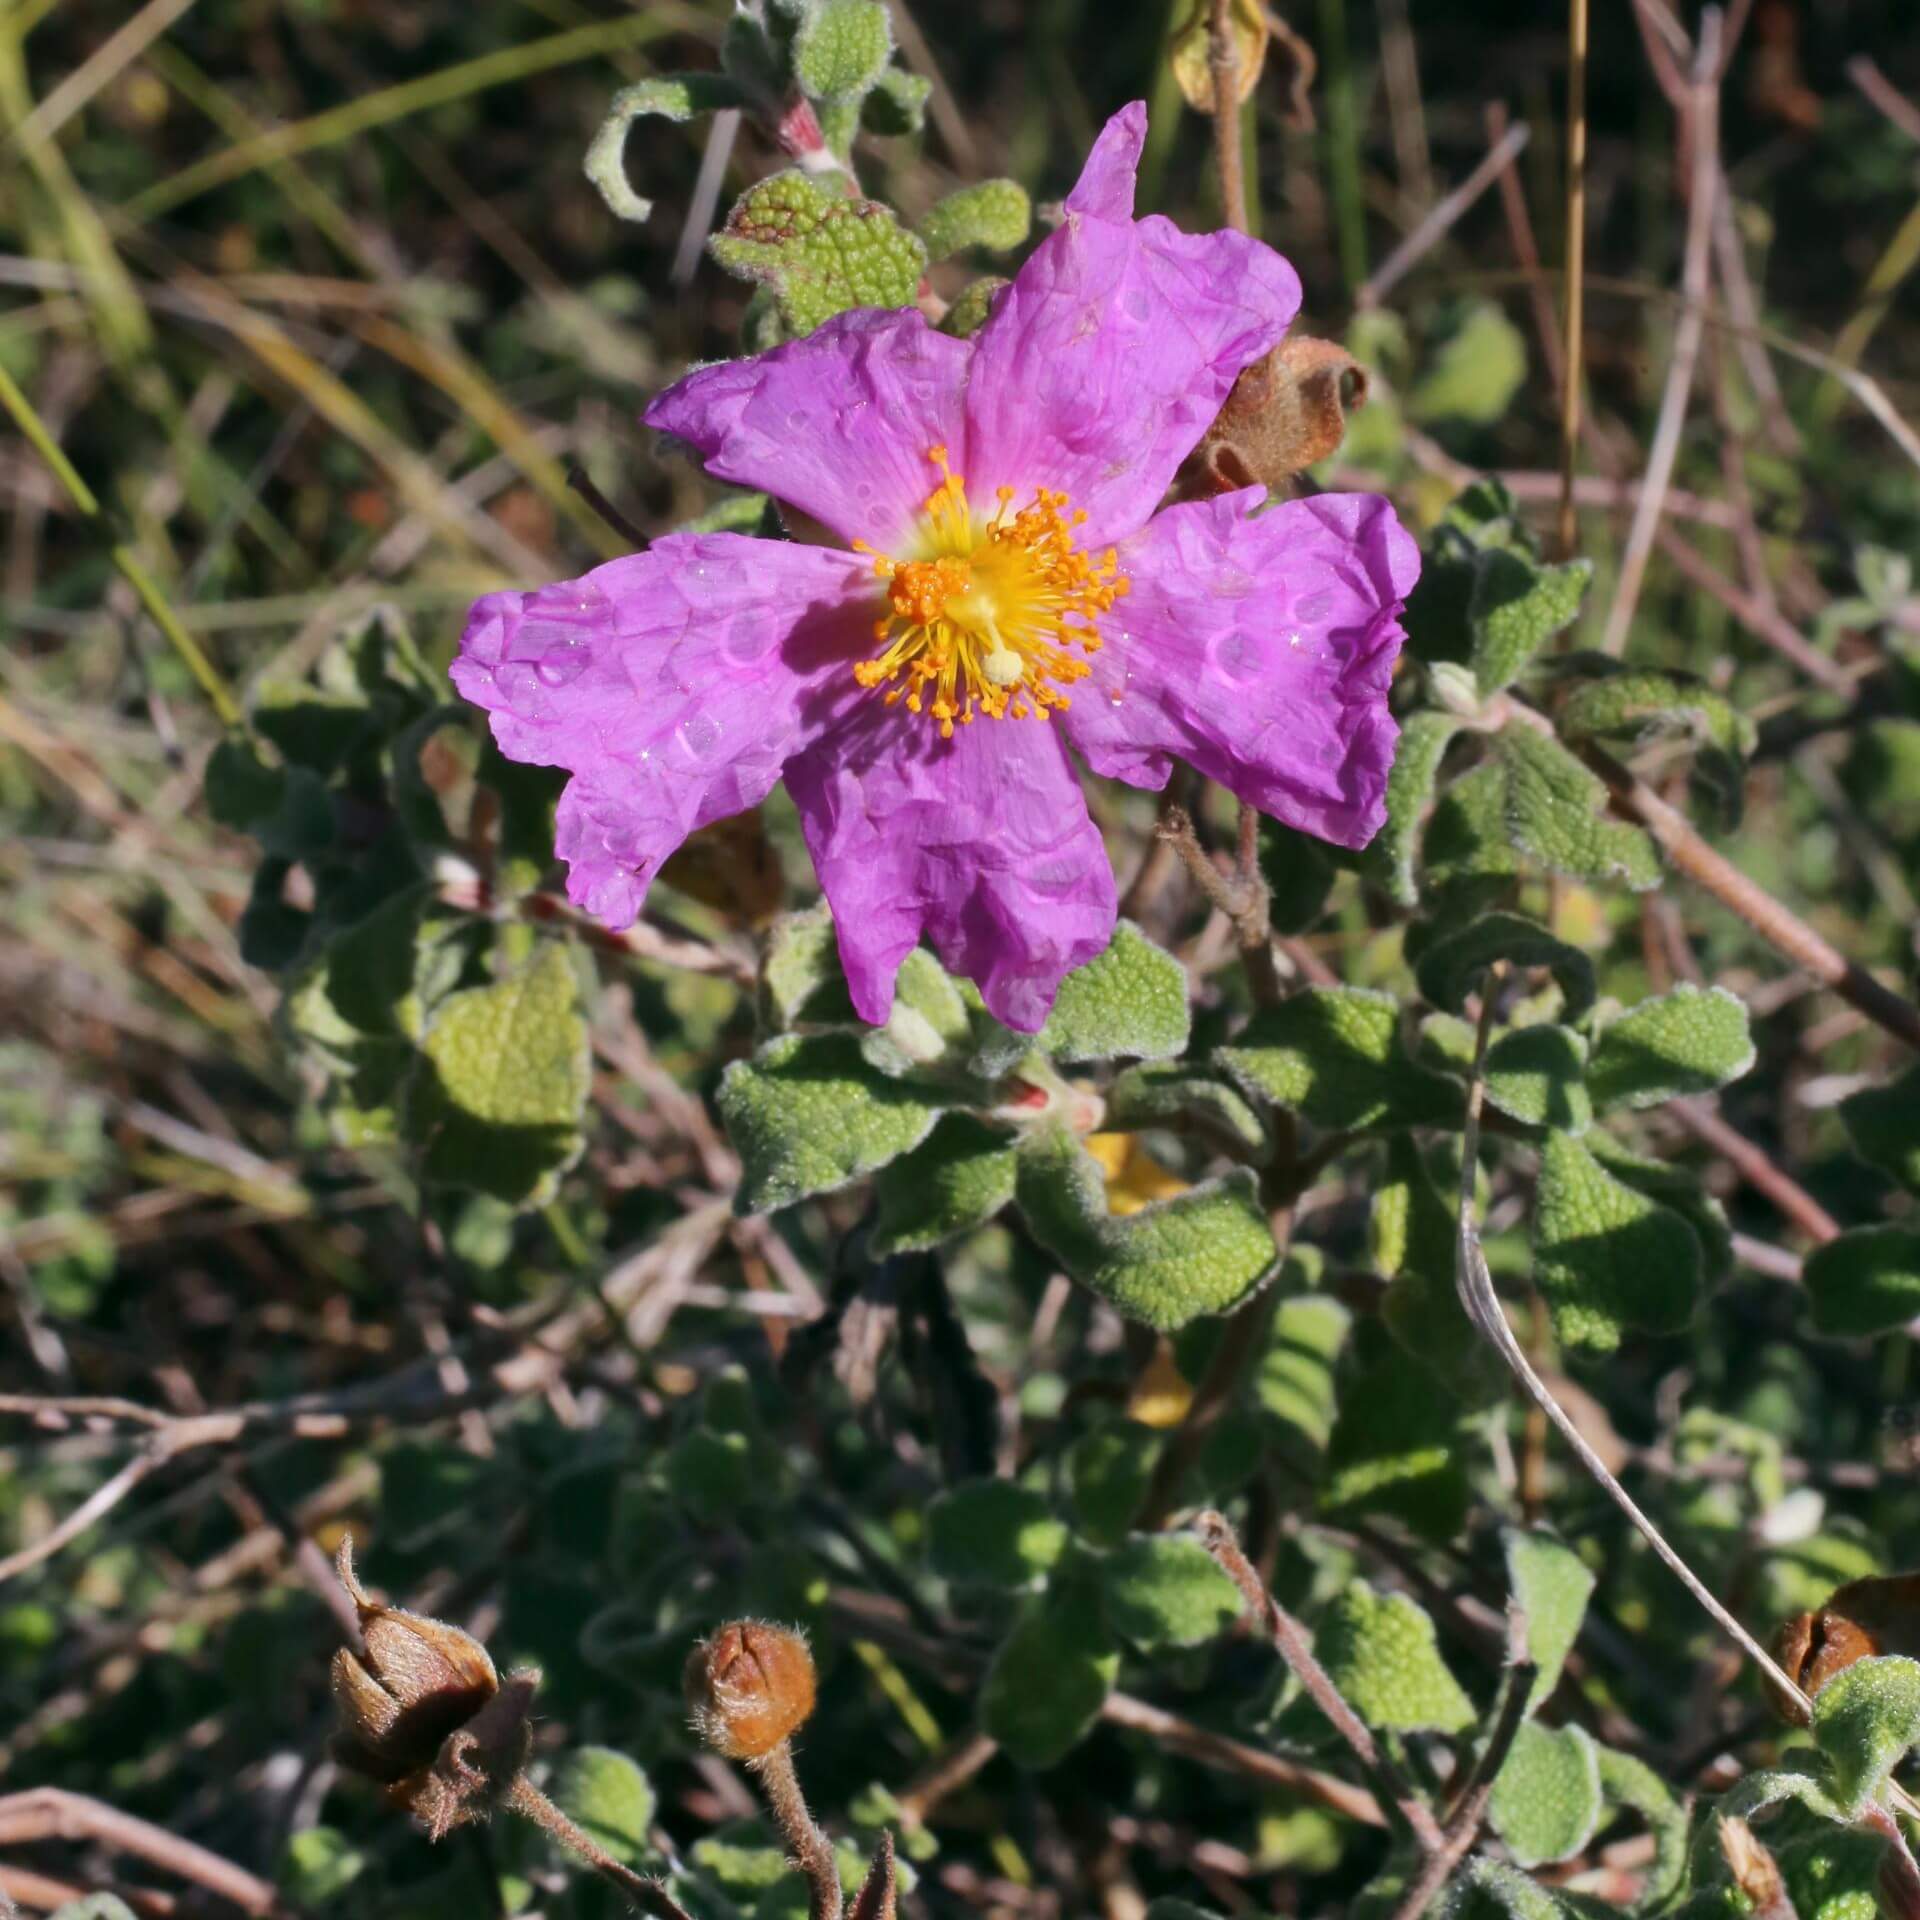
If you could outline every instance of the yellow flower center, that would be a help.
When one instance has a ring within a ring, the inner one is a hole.
[[[1037,489],[1030,505],[1014,511],[1014,488],[1000,487],[994,516],[978,522],[969,508],[963,479],[951,471],[944,446],[928,453],[942,477],[923,510],[916,556],[903,559],[875,555],[874,570],[885,582],[885,612],[874,627],[884,651],[853,669],[863,688],[886,687],[885,701],[931,717],[945,739],[984,712],[990,719],[1048,717],[1071,704],[1063,688],[1091,674],[1085,657],[1101,648],[1097,619],[1129,590],[1113,548],[1093,557],[1076,546],[1075,531],[1085,520],[1063,493]],[[865,542],[854,541],[856,551],[873,552]]]

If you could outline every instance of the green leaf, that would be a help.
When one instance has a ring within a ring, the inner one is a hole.
[[[793,43],[793,73],[799,88],[814,101],[837,105],[859,100],[874,86],[892,58],[893,44],[890,19],[886,7],[877,0],[822,0],[804,15]]]
[[[371,1864],[370,1856],[335,1827],[315,1826],[289,1836],[282,1852],[276,1879],[289,1898],[301,1908],[325,1907],[343,1897]],[[97,1895],[88,1900],[72,1903],[56,1911],[74,1920],[134,1920],[129,1910],[114,1896]]]
[[[920,239],[901,227],[889,207],[838,191],[838,176],[815,176],[792,169],[759,182],[737,201],[722,231],[709,242],[710,253],[727,270],[773,289],[791,332],[804,336],[836,313],[857,307],[904,307],[912,304],[927,259]]]
[[[1424,876],[1428,889],[1470,879],[1486,882],[1519,873],[1522,865],[1512,845],[1507,826],[1507,770],[1497,758],[1483,762],[1449,783],[1435,802],[1422,847]]]
[[[1188,1125],[1235,1150],[1258,1152],[1268,1144],[1267,1127],[1255,1108],[1224,1077],[1184,1061],[1146,1062],[1123,1070],[1108,1089],[1106,1125],[1123,1132],[1154,1126],[1178,1127]]]
[[[1017,1765],[1035,1770],[1049,1767],[1069,1753],[1098,1717],[1118,1671],[1119,1655],[1107,1632],[1097,1597],[1082,1580],[1064,1583],[1026,1606],[989,1666],[980,1693],[981,1725]]]
[[[635,193],[625,172],[624,151],[629,129],[638,118],[653,116],[684,124],[698,115],[744,104],[744,95],[736,82],[722,75],[703,72],[651,77],[619,90],[588,148],[582,169],[618,218],[642,223],[651,216],[653,202]]]
[[[1560,744],[1525,725],[1513,724],[1503,729],[1496,740],[1506,772],[1506,819],[1512,845],[1549,869],[1580,880],[1618,879],[1637,892],[1659,885],[1663,873],[1651,837],[1641,828],[1602,817],[1609,796],[1603,782]]]
[[[1261,1356],[1251,1380],[1255,1399],[1268,1419],[1315,1454],[1325,1450],[1333,1430],[1336,1408],[1334,1365],[1352,1327],[1352,1314],[1340,1301],[1324,1294],[1305,1294],[1283,1299],[1275,1312],[1266,1350]]]
[[[1238,1589],[1193,1534],[1134,1534],[1107,1558],[1103,1568],[1107,1617],[1114,1630],[1145,1652],[1197,1646],[1214,1639],[1240,1616],[1244,1604]]]
[[[1646,1108],[1676,1097],[1716,1090],[1749,1071],[1755,1057],[1745,1005],[1726,989],[1681,984],[1666,994],[1645,1000],[1603,1027],[1594,1048],[1587,1084],[1597,1107]]]
[[[850,1000],[838,953],[837,935],[825,901],[810,909],[780,917],[768,934],[759,977],[760,1010],[766,1025],[778,1032],[815,1026],[862,1026]]]
[[[880,1028],[861,1026],[858,1030],[864,1058],[883,1073],[895,1078],[962,1062],[973,1044],[974,1030],[967,997],[930,952],[916,947],[905,956],[896,978],[894,997],[885,1023]]]
[[[1026,191],[1011,179],[991,179],[953,192],[939,201],[921,221],[919,230],[931,261],[942,261],[968,248],[979,247],[1002,251],[1019,247],[1027,240],[1031,223],[1031,204]]]
[[[583,1124],[590,1083],[588,1036],[571,955],[561,942],[547,941],[522,972],[491,985],[455,993],[442,1002],[422,1037],[420,1065],[406,1099],[406,1137],[425,1148],[420,1165],[426,1178],[521,1206],[544,1204],[584,1146]]]
[[[1486,426],[1501,419],[1528,373],[1525,338],[1496,302],[1481,299],[1466,304],[1428,367],[1407,394],[1407,411],[1417,422]]]
[[[784,1208],[811,1195],[836,1190],[918,1146],[932,1130],[939,1113],[905,1085],[879,1072],[863,1056],[858,1038],[844,1034],[781,1036],[767,1043],[752,1060],[734,1062],[724,1074],[716,1100],[744,1170],[735,1206],[745,1214]]]
[[[1456,1877],[1448,1893],[1443,1910],[1444,1920],[1561,1920],[1574,1911],[1553,1892],[1506,1863],[1482,1856],[1471,1859]]]
[[[1263,818],[1259,824],[1259,865],[1269,893],[1269,917],[1273,929],[1285,935],[1305,932],[1323,914],[1337,871],[1326,843],[1303,831]]]
[[[652,1850],[649,1835],[657,1798],[645,1771],[624,1753],[606,1747],[589,1745],[572,1750],[563,1763],[552,1795],[561,1808],[615,1859],[631,1867]]]
[[[955,338],[970,338],[982,328],[990,316],[997,296],[1011,283],[1002,276],[984,275],[970,282],[955,299],[938,324],[938,330]]]
[[[1408,908],[1418,904],[1419,892],[1414,869],[1422,824],[1434,799],[1440,767],[1447,749],[1463,723],[1457,715],[1439,711],[1420,711],[1403,722],[1386,790],[1386,821],[1361,857],[1362,871],[1385,889],[1396,904]]]
[[[1554,936],[1546,927],[1512,912],[1492,912],[1434,941],[1420,954],[1415,971],[1423,995],[1437,1007],[1457,1011],[1478,987],[1481,974],[1499,959],[1517,967],[1545,967],[1560,985],[1566,1018],[1577,1021],[1592,1005],[1595,993],[1593,964],[1586,954]]]
[[[1856,1228],[1815,1249],[1806,1259],[1803,1276],[1812,1307],[1813,1324],[1819,1332],[1837,1337],[1864,1337],[1892,1331],[1920,1318],[1920,1232],[1897,1226]]]
[[[1597,1751],[1601,1791],[1608,1809],[1625,1808],[1641,1817],[1655,1843],[1655,1858],[1647,1872],[1636,1907],[1643,1912],[1657,1910],[1677,1888],[1687,1868],[1689,1813],[1655,1771],[1638,1759],[1602,1745]]]
[[[1855,1151],[1915,1192],[1920,1192],[1920,1067],[1915,1067],[1887,1086],[1865,1089],[1841,1101],[1839,1110]]]
[[[1082,1535],[1095,1545],[1109,1546],[1123,1539],[1147,1492],[1160,1440],[1154,1432],[1129,1420],[1114,1418],[1078,1437],[1067,1456],[1068,1485],[1075,1520]]]
[[[1857,1819],[1870,1803],[1882,1797],[1891,1771],[1920,1738],[1920,1662],[1897,1655],[1859,1660],[1828,1681],[1814,1697],[1812,1720],[1813,1739],[1829,1761],[1834,1792],[1846,1818]]]
[[[1527,1703],[1529,1712],[1536,1710],[1556,1688],[1566,1656],[1576,1641],[1595,1582],[1595,1575],[1572,1550],[1546,1532],[1509,1529],[1502,1534],[1510,1589],[1526,1618],[1529,1653],[1537,1672]]]
[[[1161,1330],[1172,1330],[1201,1315],[1228,1312],[1268,1277],[1279,1257],[1253,1175],[1240,1169],[1123,1217],[1109,1213],[1102,1168],[1064,1128],[1039,1130],[1019,1151],[1017,1202],[1035,1238],[1079,1281],[1130,1318]]]
[[[1610,1173],[1636,1191],[1680,1215],[1694,1231],[1701,1245],[1706,1280],[1718,1281],[1731,1271],[1733,1262],[1731,1228],[1721,1203],[1704,1189],[1700,1175],[1689,1167],[1635,1153],[1603,1129],[1591,1130],[1583,1142]]]
[[[1582,559],[1547,566],[1515,550],[1490,549],[1479,556],[1468,614],[1473,640],[1469,664],[1482,698],[1490,697],[1510,684],[1548,641],[1574,621],[1592,577],[1592,562]]]
[[[1743,806],[1746,761],[1757,740],[1757,728],[1726,697],[1689,675],[1645,670],[1612,670],[1584,683],[1561,705],[1557,730],[1570,744],[1587,738],[1632,742],[1663,734],[1684,736],[1695,745],[1694,785],[1711,803],[1724,831],[1738,826]]]
[[[1033,1043],[1056,1059],[1071,1063],[1119,1058],[1158,1059],[1179,1055],[1186,1047],[1190,1029],[1188,981],[1180,962],[1145,936],[1132,922],[1120,921],[1107,950],[1063,979],[1049,1019]]]
[[[1486,1098],[1491,1105],[1526,1125],[1583,1133],[1592,1120],[1593,1106],[1586,1081],[1586,1047],[1580,1036],[1567,1027],[1544,1023],[1509,1030],[1490,1043],[1486,1059]]]
[[[928,1558],[934,1572],[948,1582],[1016,1590],[1034,1587],[1059,1561],[1068,1544],[1068,1530],[1039,1493],[1003,1479],[982,1479],[962,1484],[939,1496],[927,1512]]]
[[[1388,1330],[1408,1354],[1443,1380],[1455,1394],[1474,1404],[1483,1403],[1504,1389],[1505,1371],[1460,1304],[1455,1278],[1457,1223],[1455,1211],[1434,1184],[1412,1139],[1402,1134],[1390,1142],[1385,1178],[1375,1187],[1370,1220],[1370,1239],[1375,1268],[1390,1282],[1380,1315]]]
[[[133,1910],[116,1895],[102,1892],[90,1895],[64,1904],[52,1912],[48,1920],[139,1920]]]
[[[1398,1003],[1391,995],[1362,988],[1316,986],[1291,995],[1278,1005],[1258,1011],[1233,1045],[1215,1050],[1214,1059],[1249,1095],[1297,1112],[1314,1125],[1330,1129],[1447,1124],[1457,1119],[1462,1107],[1461,1091],[1453,1082],[1413,1063],[1400,1040]]]
[[[1564,1345],[1611,1352],[1627,1326],[1668,1334],[1681,1330],[1691,1317],[1701,1281],[1701,1242],[1684,1219],[1613,1177],[1582,1143],[1558,1131],[1548,1133],[1542,1152],[1535,1213],[1535,1280],[1551,1312],[1556,1336]]]
[[[930,80],[894,66],[883,71],[862,104],[862,122],[868,132],[887,137],[901,137],[920,133],[924,129],[926,105],[933,87]]]
[[[1590,1735],[1576,1725],[1552,1731],[1530,1721],[1522,1725],[1492,1787],[1487,1818],[1521,1868],[1563,1861],[1584,1849],[1594,1833],[1603,1810],[1597,1749]]]
[[[926,1250],[986,1223],[1014,1198],[1017,1174],[1016,1152],[1008,1137],[967,1115],[948,1114],[922,1144],[880,1170],[874,1191],[878,1209],[869,1245],[876,1256]]]
[[[1321,1504],[1329,1514],[1382,1512],[1396,1515],[1423,1534],[1450,1539],[1463,1524],[1469,1499],[1460,1404],[1424,1365],[1412,1358],[1374,1321],[1360,1321],[1354,1328],[1339,1386],[1337,1419],[1328,1446]]]
[[[1440,1656],[1433,1621],[1415,1601],[1400,1593],[1383,1593],[1356,1579],[1331,1603],[1315,1628],[1314,1650],[1337,1689],[1367,1724],[1382,1731],[1455,1733],[1475,1723],[1476,1709]]]

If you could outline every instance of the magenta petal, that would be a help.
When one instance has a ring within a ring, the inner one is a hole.
[[[1386,701],[1402,636],[1397,613],[1419,572],[1419,551],[1383,497],[1324,494],[1249,516],[1263,495],[1249,490],[1165,510],[1120,551],[1132,589],[1101,622],[1107,643],[1062,721],[1074,746],[1098,773],[1152,788],[1165,784],[1173,757],[1180,758],[1275,819],[1341,845],[1364,847],[1385,817],[1385,785],[1398,733]]]
[[[967,396],[968,448],[964,472],[974,501],[988,500],[1003,483],[1025,501],[1037,485],[1065,490],[1089,516],[1085,537],[1094,544],[1120,539],[1142,526],[1222,405],[1239,371],[1279,342],[1300,303],[1299,282],[1291,267],[1269,248],[1237,232],[1185,235],[1164,218],[1126,219],[1144,117],[1136,106],[1109,121],[1072,196],[1063,225],[1036,249],[977,336]]]
[[[841,313],[804,338],[751,358],[723,362],[697,370],[655,398],[644,413],[646,423],[690,443],[715,477],[767,492],[810,515],[845,540],[861,538],[883,551],[898,546],[940,478],[927,456],[934,445],[947,446],[955,471],[966,472],[962,395],[971,356],[969,344],[934,331],[919,312],[865,309]]]
[[[869,567],[854,556],[800,545],[723,534],[670,536],[637,555],[532,593],[491,593],[473,607],[450,675],[464,697],[490,712],[495,740],[510,759],[566,768],[574,775],[558,806],[557,851],[570,865],[570,898],[616,928],[631,924],[659,864],[695,829],[759,803],[778,781],[786,761],[828,722],[836,700],[856,695],[850,664],[869,650],[874,584]]]
[[[833,916],[854,1005],[864,1020],[883,1023],[891,1007],[895,973],[924,931],[947,968],[976,982],[989,1009],[1010,1027],[1031,1032],[1043,1025],[1062,976],[1105,950],[1115,925],[1116,897],[1110,862],[1053,724],[1036,719],[978,720],[943,743],[925,719],[876,707],[850,716],[833,737],[796,758],[787,780]]]

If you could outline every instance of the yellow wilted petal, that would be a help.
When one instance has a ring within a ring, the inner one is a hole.
[[[1175,26],[1168,48],[1168,58],[1185,100],[1199,112],[1213,111],[1214,93],[1209,0],[1190,0]],[[1258,83],[1267,54],[1269,30],[1262,0],[1234,0],[1230,24],[1237,60],[1235,83],[1238,100],[1244,102]]]
[[[1128,1418],[1154,1429],[1170,1429],[1184,1422],[1193,1400],[1193,1388],[1178,1367],[1170,1340],[1163,1336],[1157,1342],[1151,1361],[1131,1385],[1127,1406]]]
[[[1186,1191],[1190,1184],[1160,1164],[1140,1144],[1137,1136],[1129,1133],[1098,1133],[1089,1136],[1085,1143],[1106,1174],[1109,1211],[1117,1217],[1136,1213],[1152,1202]]]

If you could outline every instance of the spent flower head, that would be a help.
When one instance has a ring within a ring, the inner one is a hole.
[[[923,936],[1011,1028],[1038,1030],[1065,974],[1105,950],[1116,923],[1115,879],[1067,749],[1099,774],[1159,789],[1178,757],[1275,819],[1346,846],[1364,846],[1381,823],[1396,734],[1386,700],[1418,552],[1383,498],[1328,493],[1267,508],[1258,486],[1156,510],[1243,372],[1278,345],[1300,301],[1297,275],[1275,252],[1235,231],[1195,235],[1131,212],[1146,111],[1136,103],[1108,122],[1050,234],[966,340],[937,331],[915,310],[854,310],[769,353],[698,369],[652,402],[645,419],[694,448],[717,479],[765,490],[827,530],[837,547],[718,534],[673,536],[568,583],[478,601],[452,672],[509,757],[570,770],[556,825],[573,900],[617,928],[631,923],[663,862],[693,830],[757,804],[784,777],[832,911],[849,989],[863,1019],[885,1021],[899,964]]]
[[[340,1722],[332,1747],[340,1764],[381,1784],[393,1802],[415,1815],[434,1839],[471,1820],[483,1818],[524,1767],[530,1750],[529,1710],[538,1675],[514,1672],[503,1685],[484,1646],[459,1628],[370,1599],[357,1581],[349,1536],[336,1553],[337,1572],[359,1615],[365,1656],[343,1648],[334,1655],[330,1677]]]

